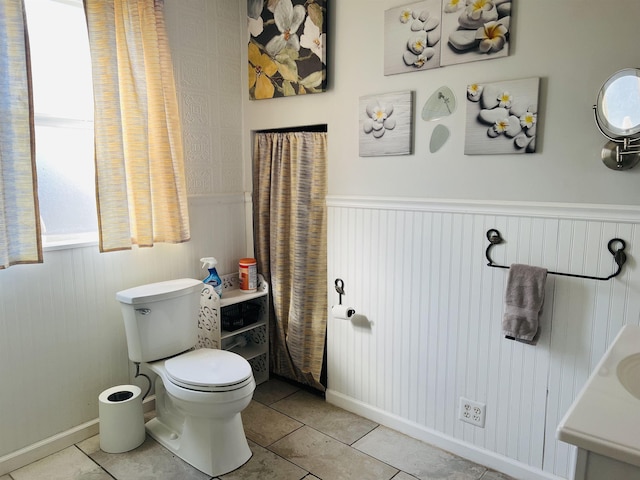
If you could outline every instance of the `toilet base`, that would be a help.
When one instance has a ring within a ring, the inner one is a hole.
[[[230,418],[186,418],[182,433],[174,431],[159,419],[155,418],[146,423],[145,427],[150,436],[174,454],[199,470],[211,476],[219,476],[237,469],[248,461],[252,455],[245,436],[240,413]]]
[[[252,454],[245,435],[240,413],[250,404],[255,385],[253,376],[243,380],[238,388],[230,390],[214,392],[206,392],[188,389],[175,385],[167,377],[164,361],[147,364],[157,376],[154,383],[156,398],[156,417],[145,424],[149,435],[174,454],[204,473],[213,477],[219,476],[239,468],[251,458]]]

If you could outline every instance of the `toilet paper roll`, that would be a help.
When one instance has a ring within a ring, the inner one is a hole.
[[[345,320],[349,319],[356,313],[354,308],[344,305],[336,305],[332,307],[332,316],[336,319],[345,319]]]
[[[99,396],[99,420],[100,448],[106,453],[122,453],[138,447],[145,441],[145,434],[144,416],[142,402],[142,393],[140,387],[133,385],[121,385],[104,390]]]

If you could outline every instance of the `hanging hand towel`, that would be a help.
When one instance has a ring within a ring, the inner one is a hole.
[[[504,335],[508,338],[532,344],[536,344],[539,325],[539,317],[541,313],[544,300],[544,294],[547,270],[543,268],[519,264],[514,264],[510,266],[505,294],[505,309],[502,327]]]

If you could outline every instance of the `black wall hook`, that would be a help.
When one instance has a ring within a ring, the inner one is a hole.
[[[345,295],[344,286],[344,282],[342,279],[338,278],[335,281],[335,288],[337,292],[339,295],[339,305],[343,304],[342,303],[342,295]]]
[[[609,251],[613,256],[614,260],[617,265],[617,270],[612,274],[606,277],[590,276],[560,272],[548,271],[549,274],[604,281],[608,280],[615,277],[621,273],[622,268],[625,263],[627,258],[624,252],[626,245],[624,240],[617,238],[613,238],[608,242],[607,247]],[[491,267],[508,269],[510,266],[495,264],[491,258],[490,253],[492,247],[504,242],[498,230],[494,229],[489,229],[486,235],[489,242],[485,255],[488,261],[487,265]],[[619,247],[614,250],[615,246]]]

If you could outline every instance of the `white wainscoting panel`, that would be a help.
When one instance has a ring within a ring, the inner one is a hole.
[[[129,365],[123,324],[119,305],[114,297],[117,291],[137,285],[181,277],[204,278],[207,272],[200,267],[199,258],[206,256],[217,256],[220,274],[237,271],[237,260],[247,255],[245,240],[245,198],[242,194],[189,198],[192,241],[178,245],[158,244],[154,247],[101,254],[96,246],[45,251],[43,264],[14,266],[0,272],[0,477],[4,458],[8,459],[12,453],[52,437],[59,444],[59,434],[96,419],[98,415],[98,394],[108,387],[129,382]]]
[[[352,322],[328,319],[328,398],[339,398],[342,406],[360,405],[419,426],[443,439],[486,453],[487,464],[495,465],[495,458],[504,459],[504,465],[520,464],[525,471],[539,471],[543,478],[570,478],[573,468],[574,448],[555,439],[556,427],[594,367],[623,324],[638,324],[640,279],[635,256],[640,216],[624,207],[593,208],[595,220],[588,219],[588,206],[496,204],[411,200],[328,197],[328,242],[329,305],[338,303],[332,280],[342,278],[346,284],[343,302],[354,307],[359,315]],[[606,277],[616,269],[606,243],[615,236],[625,240],[628,259],[621,276],[606,282],[548,275],[540,338],[536,347],[508,340],[500,334],[507,270],[486,267],[487,229],[498,229],[506,242],[493,248],[492,259],[499,264],[525,263],[559,271]],[[486,425],[482,429],[457,420],[460,396],[486,404]],[[599,218],[605,209],[611,221]]]

